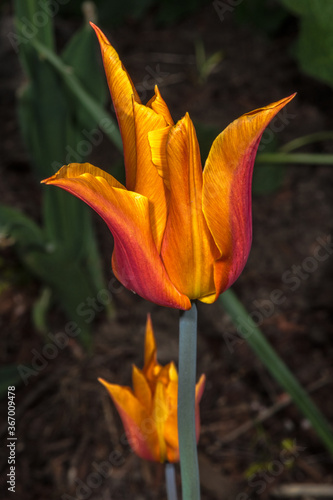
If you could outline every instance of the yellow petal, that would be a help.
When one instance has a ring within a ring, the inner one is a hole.
[[[161,256],[170,279],[180,291],[191,299],[195,299],[215,291],[213,276],[213,266],[217,253],[214,241],[208,229],[202,210],[202,172],[199,148],[195,131],[188,114],[170,130],[167,145],[167,158],[170,186],[170,193],[169,212],[162,245]]]
[[[153,416],[156,427],[157,432],[160,451],[160,461],[164,462],[166,458],[166,443],[164,437],[164,428],[165,422],[168,416],[168,410],[165,399],[165,389],[163,383],[158,380],[154,397],[154,409]]]
[[[150,387],[145,376],[142,371],[138,369],[134,364],[133,367],[133,371],[132,375],[133,387],[134,394],[137,399],[141,404],[147,411],[149,413],[151,412],[152,404],[152,395]]]
[[[169,382],[166,391],[166,397],[168,409],[168,416],[165,423],[164,430],[164,436],[167,446],[167,457],[169,462],[179,462],[179,452],[178,429],[178,375],[174,363],[170,363],[169,374]]]
[[[123,142],[124,150],[124,157],[126,172],[126,185],[129,190],[134,190],[136,174],[136,152],[135,131],[133,110],[132,97],[133,95],[136,102],[141,103],[140,99],[130,77],[119,58],[117,53],[101,30],[92,23],[90,23],[97,35],[100,44],[106,76],[118,122]]]
[[[134,191],[145,196],[149,199],[149,206],[151,229],[158,253],[160,251],[161,243],[165,227],[167,212],[167,197],[165,185],[152,160],[148,135],[151,131],[165,127],[166,123],[163,117],[159,115],[152,109],[134,102],[134,112],[136,136],[137,156],[137,173]]]
[[[167,188],[170,189],[170,185],[169,170],[167,158],[167,142],[170,129],[170,125],[161,129],[157,129],[148,133],[148,137],[150,148],[150,152],[152,161],[156,168],[158,173],[162,178]]]
[[[148,314],[147,317],[145,336],[145,340],[144,363],[144,369],[150,364],[152,360],[154,360],[154,364],[156,364],[156,350],[157,352],[155,336],[154,335],[152,322],[150,314]]]
[[[263,108],[258,109],[244,115],[230,124],[215,140],[212,146],[206,162],[203,174],[203,209],[208,226],[220,253],[220,258],[215,265],[215,278],[216,294],[206,298],[206,302],[213,302],[221,292],[228,288],[237,278],[243,269],[249,254],[252,237],[251,202],[251,186],[253,166],[257,149],[264,129],[275,115],[293,98],[295,94]]]

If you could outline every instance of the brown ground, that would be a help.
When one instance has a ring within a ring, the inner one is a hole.
[[[143,462],[133,455],[124,441],[121,423],[105,391],[96,380],[98,376],[125,384],[130,383],[131,363],[142,364],[144,326],[147,312],[152,312],[161,364],[177,358],[177,311],[164,309],[146,302],[122,288],[114,295],[115,317],[111,321],[101,316],[95,326],[93,356],[88,356],[74,340],[24,385],[17,386],[17,470],[16,497],[23,500],[62,499],[149,499],[166,498],[162,465]],[[308,133],[332,129],[332,97],[330,89],[301,74],[288,52],[296,27],[288,23],[273,41],[257,35],[248,27],[236,25],[231,13],[222,24],[211,4],[189,19],[167,29],[155,28],[150,18],[140,25],[129,25],[109,33],[144,100],[150,98],[154,73],[175,120],[189,110],[193,119],[222,128],[238,115],[298,91],[298,97],[288,106],[289,122],[277,136],[281,143]],[[331,457],[304,417],[273,380],[245,342],[239,341],[229,345],[226,341],[236,330],[218,304],[210,306],[199,304],[198,374],[205,372],[207,383],[201,406],[202,429],[199,448],[203,500],[232,498],[238,500],[267,499],[277,485],[294,482],[300,483],[333,484]],[[294,166],[288,168],[282,187],[274,194],[253,197],[254,240],[249,262],[234,288],[250,312],[257,314],[261,307],[270,307],[261,326],[267,338],[303,385],[311,389],[314,400],[329,421],[333,418],[331,362],[333,358],[331,310],[332,258],[313,263],[319,237],[326,241],[332,234],[332,167]],[[6,16],[2,19],[1,72],[0,92],[3,98],[1,108],[2,140],[0,160],[1,174],[0,201],[18,207],[37,218],[40,191],[31,174],[25,150],[20,140],[15,113],[15,93],[22,79],[17,60],[6,39],[12,20]],[[35,329],[31,319],[31,309],[40,287],[21,267],[12,248],[1,248],[1,268],[11,286],[1,293],[0,307],[1,319],[0,358],[2,363],[30,364],[36,353],[43,352],[45,341]],[[208,55],[222,49],[224,57],[217,69],[203,85],[199,85],[194,60],[194,41],[202,39]],[[95,217],[108,281],[112,277],[110,268],[111,238],[103,224]],[[113,146],[106,139],[92,157],[92,162],[107,170],[115,155]],[[49,322],[49,332],[62,331],[66,319],[55,308]],[[267,302],[274,289],[282,290],[284,302],[272,308]],[[246,470],[269,462],[272,468],[247,479]],[[287,439],[295,444],[286,462],[282,442]],[[5,483],[7,452],[1,458],[1,480]],[[293,266],[301,266],[302,278],[292,278]],[[270,408],[270,415],[260,423],[254,419]],[[68,20],[60,30],[60,36],[69,31]],[[330,152],[329,145],[308,150]],[[6,415],[6,403],[1,402],[1,414]],[[1,434],[6,436],[6,425],[3,419]],[[103,463],[108,473],[99,472]]]

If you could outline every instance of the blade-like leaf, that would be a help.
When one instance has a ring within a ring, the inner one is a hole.
[[[332,428],[304,389],[299,383],[263,335],[233,291],[229,289],[221,295],[219,300],[224,309],[228,313],[239,332],[271,374],[284,390],[288,392],[305,417],[309,420],[315,430],[329,451],[333,454],[333,433]]]
[[[42,250],[46,247],[45,239],[42,231],[34,221],[18,210],[4,205],[0,205],[0,233],[1,233],[14,239],[14,242],[18,247],[21,252],[27,251],[38,248]]]
[[[122,151],[122,142],[120,133],[114,120],[103,108],[84,88],[68,66],[65,65],[59,57],[36,40],[32,40],[32,44],[40,55],[52,65],[57,71],[71,91],[72,95],[77,99],[78,105],[84,106],[87,111],[90,115],[92,119],[96,121],[100,127],[115,145],[119,151]]]

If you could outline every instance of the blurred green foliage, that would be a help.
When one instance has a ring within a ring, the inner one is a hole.
[[[333,87],[333,26],[332,22],[333,16],[333,4],[332,0],[280,0],[284,6],[299,18],[299,33],[294,52],[302,71],[320,80]]]
[[[253,0],[240,2],[235,11],[236,19],[241,23],[249,24],[258,31],[266,34],[270,36],[274,35],[279,29],[288,16],[286,9],[281,6],[277,0],[273,1],[261,0]]]
[[[332,25],[333,13],[333,0],[250,0],[241,2],[235,7],[234,12],[236,19],[240,22],[251,25],[255,30],[271,36],[275,35],[291,14],[298,19],[299,30],[296,41],[292,50],[293,54],[297,60],[302,71],[307,74],[333,87],[333,29]]]
[[[176,22],[182,18],[196,11],[202,5],[211,3],[210,0],[176,0],[124,0],[120,1],[116,0],[95,0],[95,3],[98,8],[99,14],[103,24],[113,27],[117,27],[126,22],[137,22],[141,20],[150,13],[156,24],[167,25]],[[60,7],[60,13],[67,15],[79,15],[82,3],[82,0],[72,0]]]
[[[53,30],[53,20],[47,0],[15,0],[15,20],[17,32],[11,41],[15,43],[22,66],[26,74],[27,82],[20,92],[18,102],[18,111],[22,134],[30,155],[37,182],[53,174],[61,165],[72,161],[81,162],[91,151],[97,134],[102,141],[102,134],[98,129],[98,120],[73,97],[73,93],[59,73],[45,58],[41,58],[34,45],[39,42],[51,52],[56,51]],[[75,321],[81,331],[81,339],[87,346],[90,342],[90,326],[78,312],[78,306],[89,297],[94,297],[104,286],[100,260],[92,227],[90,210],[78,199],[59,189],[47,189],[43,186],[42,221],[41,227],[15,208],[0,206],[0,231],[11,239],[22,262],[45,286],[50,287],[69,318]],[[106,95],[105,79],[96,56],[96,40],[92,29],[86,24],[74,35],[62,52],[61,59],[69,74],[74,75],[89,95],[100,105],[105,103]],[[41,317],[38,324],[44,324]]]

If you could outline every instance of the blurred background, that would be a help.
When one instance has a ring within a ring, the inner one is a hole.
[[[7,488],[7,386],[16,386],[16,491],[18,499],[166,499],[163,465],[141,461],[132,453],[124,437],[121,422],[98,377],[123,385],[131,385],[131,364],[142,367],[146,314],[151,313],[157,340],[159,361],[163,364],[178,358],[178,311],[161,308],[134,295],[117,282],[111,270],[112,238],[105,224],[82,203],[66,193],[40,185],[40,180],[50,176],[64,163],[88,161],[125,182],[121,144],[107,88],[97,41],[87,21],[92,20],[101,27],[119,54],[145,104],[151,97],[156,83],[176,122],[188,111],[195,124],[204,163],[213,139],[232,121],[244,113],[297,92],[296,98],[282,111],[263,134],[254,171],[253,192],[253,246],[247,266],[232,289],[268,341],[307,392],[330,425],[333,417],[332,384],[332,312],[333,246],[332,242],[333,130],[332,106],[333,68],[333,8],[331,0],[182,0],[135,0],[83,2],[79,0],[4,0],[1,5],[0,80],[1,141],[0,146],[0,352],[1,440],[2,446],[0,479],[5,498],[12,498]],[[265,366],[265,354],[258,356],[252,350],[246,334],[228,314],[221,301],[209,306],[199,303],[198,374],[205,373],[208,380],[201,404],[202,427],[199,448],[202,500],[296,498],[294,490],[283,488],[297,484],[297,498],[323,498],[323,486],[332,499],[332,441],[323,439],[275,376]],[[306,494],[310,482],[314,490]]]

